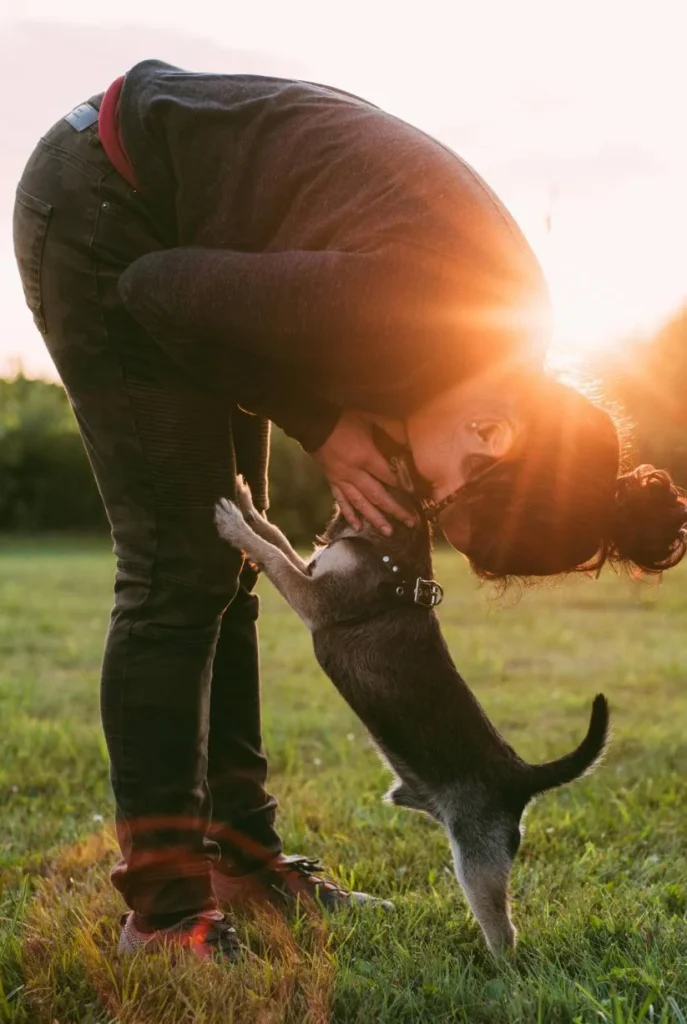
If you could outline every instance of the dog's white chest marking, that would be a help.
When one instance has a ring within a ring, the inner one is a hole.
[[[311,562],[311,578],[315,579],[325,573],[331,573],[337,576],[354,571],[358,565],[359,559],[351,544],[342,541],[316,551]]]

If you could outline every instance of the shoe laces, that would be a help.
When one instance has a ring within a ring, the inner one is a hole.
[[[188,935],[191,944],[206,945],[210,946],[221,952],[237,952],[240,946],[240,941],[235,930],[219,912],[214,911],[200,914],[189,918],[184,921],[184,931]]]
[[[325,869],[318,858],[310,858],[298,855],[294,855],[283,860],[274,867],[276,871],[286,874],[292,872],[297,874],[316,887],[321,887],[342,897],[349,897],[350,893],[330,879],[321,877],[316,873]]]

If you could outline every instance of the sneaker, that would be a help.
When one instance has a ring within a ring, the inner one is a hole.
[[[220,902],[236,906],[267,902],[283,908],[300,900],[306,903],[314,902],[329,911],[361,905],[381,907],[385,910],[393,910],[393,903],[361,892],[345,890],[330,879],[323,877],[318,873],[323,868],[318,860],[298,855],[285,856],[280,855],[262,867],[250,873],[232,873],[230,869],[215,868],[212,873],[214,891]]]
[[[175,950],[186,949],[202,960],[216,960],[227,963],[235,963],[242,954],[242,947],[235,929],[230,925],[223,914],[217,910],[209,910],[185,918],[170,927],[149,932],[141,932],[135,924],[133,911],[124,914],[121,919],[122,927],[118,945],[119,953],[132,954],[143,948],[155,951],[165,947]]]

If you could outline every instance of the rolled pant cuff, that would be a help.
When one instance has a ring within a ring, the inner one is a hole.
[[[164,915],[185,915],[218,908],[211,881],[211,863],[206,860],[201,869],[197,864],[192,867],[177,864],[176,868],[170,863],[163,865],[151,864],[137,869],[121,859],[112,869],[110,876],[113,885],[122,895],[128,906],[144,919]]]

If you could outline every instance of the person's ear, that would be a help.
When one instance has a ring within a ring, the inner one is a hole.
[[[473,421],[470,425],[473,438],[473,442],[471,446],[475,452],[497,460],[507,457],[513,448],[516,440],[516,432],[514,424],[508,419],[483,418]]]

